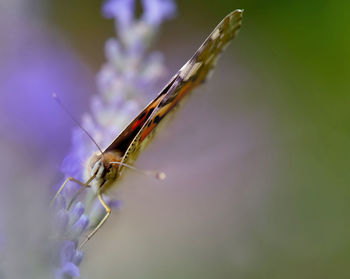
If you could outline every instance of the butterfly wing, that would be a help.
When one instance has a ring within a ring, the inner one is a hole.
[[[168,84],[161,92],[156,99],[151,102],[131,123],[116,139],[105,151],[115,150],[123,154],[122,162],[130,164],[135,160],[139,152],[146,146],[159,123],[177,106],[192,89],[205,81],[209,76],[221,52],[226,48],[228,43],[233,39],[240,28],[241,24],[243,10],[235,10],[225,17],[213,31],[192,57],[178,72]],[[119,174],[124,167],[119,166]]]
[[[120,154],[124,155],[129,147],[131,143],[142,128],[145,123],[150,117],[154,110],[157,108],[161,101],[165,96],[172,84],[174,83],[176,76],[174,76],[168,84],[164,88],[158,96],[146,106],[138,116],[128,125],[106,149],[104,152],[116,151]]]

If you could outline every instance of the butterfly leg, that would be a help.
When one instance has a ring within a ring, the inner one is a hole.
[[[64,182],[56,193],[54,197],[51,201],[49,205],[51,208],[53,204],[58,197],[61,193],[69,181],[73,181],[82,186],[85,186],[83,185],[85,184],[80,181],[72,177],[68,177]]]
[[[74,202],[83,191],[86,187],[87,188],[91,186],[87,184],[84,184],[77,192],[71,200],[69,204],[68,205],[67,210],[69,210]]]
[[[71,200],[67,208],[67,210],[69,210],[74,202],[78,197],[86,188],[90,188],[91,186],[89,185],[91,181],[95,178],[96,175],[95,175],[91,177],[88,181],[83,184],[79,184],[82,186],[77,192]]]
[[[78,191],[78,195],[80,194],[82,190],[81,189],[85,189],[86,187],[90,187],[89,184],[95,177],[96,176],[92,176],[86,183],[84,183],[72,177],[68,177],[64,182],[56,193],[54,197],[51,201],[49,205],[51,208],[55,201],[61,193],[69,181],[72,181],[78,184],[83,187]],[[71,202],[69,206],[73,203],[74,199],[78,196],[77,195],[75,195]]]
[[[80,249],[88,240],[92,238],[92,237],[102,226],[106,221],[110,215],[111,213],[111,209],[103,199],[101,192],[100,191],[97,195],[98,198],[101,204],[104,208],[106,211],[106,213],[104,217],[103,218],[93,230],[79,246]]]

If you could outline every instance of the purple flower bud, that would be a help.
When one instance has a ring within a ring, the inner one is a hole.
[[[69,226],[70,225],[74,225],[72,224],[76,223],[83,214],[85,210],[85,208],[82,202],[79,202],[75,204],[70,214]]]
[[[158,25],[163,21],[166,19],[170,19],[175,16],[176,10],[176,6],[172,0],[143,0],[144,10],[143,19],[150,24],[154,25]]]
[[[78,277],[80,276],[80,272],[78,267],[74,264],[70,262],[69,262],[65,264],[61,269],[57,270],[55,275],[56,279],[68,279]]]
[[[123,202],[120,200],[112,200],[108,202],[108,205],[112,208],[118,209],[121,208],[122,204],[123,206]]]
[[[76,244],[72,241],[65,241],[62,246],[60,254],[60,261],[63,266],[66,263],[71,261],[75,253],[76,248]]]
[[[132,22],[134,13],[134,0],[109,0],[104,4],[103,9],[103,13],[106,18],[114,18],[117,20],[118,24],[123,26],[123,27],[128,25]]]
[[[76,223],[72,226],[70,230],[70,234],[72,239],[79,239],[82,234],[87,228],[89,224],[89,217],[86,215],[82,215]]]
[[[79,266],[83,258],[84,253],[82,253],[84,252],[80,250],[76,250],[74,255],[71,261],[77,266]]]

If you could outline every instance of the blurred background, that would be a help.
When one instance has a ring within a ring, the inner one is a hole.
[[[349,72],[350,27],[345,14],[350,4],[344,1],[298,1],[256,0],[240,1],[178,0],[178,16],[163,25],[154,49],[162,51],[169,71],[164,83],[183,65],[222,18],[236,8],[245,8],[242,31],[223,55],[211,80],[197,90],[177,115],[142,154],[136,164],[143,169],[161,169],[167,173],[167,180],[160,182],[130,172],[123,181],[118,196],[123,202],[122,210],[115,212],[105,226],[85,247],[86,256],[81,266],[82,278],[250,278],[349,278],[350,242],[350,203],[349,140],[350,100],[348,76]],[[36,232],[46,225],[38,221],[43,215],[54,185],[61,180],[60,165],[70,146],[72,122],[51,98],[51,93],[57,92],[77,118],[89,109],[90,97],[96,93],[95,75],[105,61],[104,46],[106,39],[115,36],[113,21],[104,19],[101,14],[102,1],[90,0],[59,1],[21,0],[0,0],[0,142],[1,162],[0,173],[2,180],[0,200],[0,278],[20,278],[25,274],[37,274],[45,261],[39,251],[44,235]]]

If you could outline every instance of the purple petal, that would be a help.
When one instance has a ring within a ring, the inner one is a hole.
[[[163,21],[167,19],[170,19],[174,17],[176,13],[176,6],[172,0],[143,0],[142,3],[143,1],[144,10],[143,19],[150,24],[153,24],[158,25]]]
[[[64,279],[78,277],[80,276],[80,272],[78,267],[74,264],[70,262],[68,263],[66,263],[62,268],[62,269],[57,270],[55,275],[56,279]]]
[[[71,150],[68,155],[64,159],[61,167],[61,171],[68,176],[74,177],[77,179],[81,180],[82,176],[82,170],[81,165],[87,158],[91,154],[87,154],[86,148],[84,143],[86,139],[86,134],[79,128],[75,128],[72,133],[72,145]]]
[[[84,253],[82,253],[84,252],[80,250],[76,250],[74,255],[72,259],[72,262],[77,266],[79,266],[83,258]]]
[[[120,209],[123,204],[124,203],[120,200],[110,200],[108,203],[108,204],[111,208]]]
[[[125,26],[129,25],[132,21],[133,20],[134,8],[134,0],[109,0],[104,4],[103,9],[103,13],[106,18],[114,18],[117,20],[119,25]]]
[[[82,202],[77,202],[79,203],[76,203],[70,214],[70,225],[72,225],[78,221],[79,219],[83,214],[85,210],[85,208]]]
[[[71,262],[73,257],[75,253],[76,248],[76,244],[72,241],[65,241],[62,246],[60,253],[60,257],[61,265],[63,265],[67,263],[67,262]]]
[[[86,215],[82,215],[79,219],[71,228],[71,230],[72,238],[75,239],[79,238],[84,231],[85,231],[88,226],[89,222],[89,217]]]
[[[119,42],[114,38],[111,38],[107,40],[105,44],[105,53],[107,60],[113,67],[117,67],[118,70],[122,70],[124,59],[124,54]],[[115,71],[112,73],[115,74]]]

